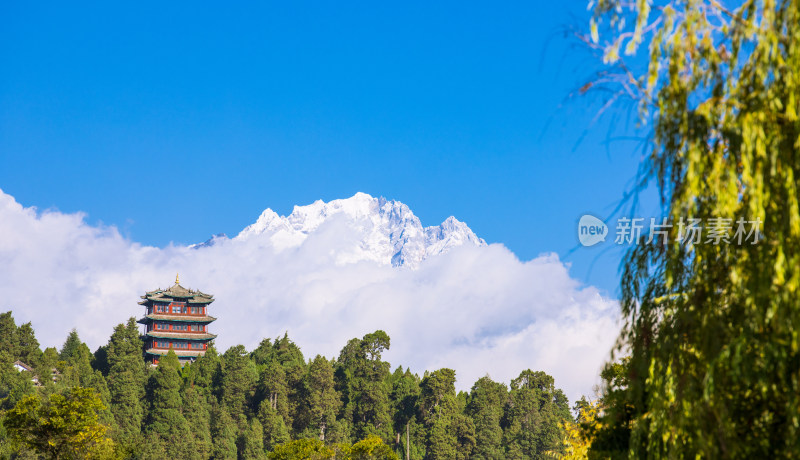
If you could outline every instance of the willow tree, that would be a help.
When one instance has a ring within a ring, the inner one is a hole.
[[[607,421],[629,430],[629,444],[620,447],[633,457],[767,458],[790,457],[800,452],[800,263],[800,123],[798,117],[800,98],[800,1],[747,1],[731,8],[715,0],[672,1],[654,4],[646,0],[601,0],[596,3],[587,42],[602,51],[606,67],[596,84],[617,84],[618,94],[633,96],[638,102],[642,119],[652,134],[641,176],[644,182],[654,179],[661,193],[664,225],[632,247],[623,264],[621,306],[625,322],[617,350],[631,354],[626,407],[609,407]],[[686,238],[690,219],[701,219],[704,229],[700,238]],[[639,73],[633,70],[644,61],[645,47],[649,56]]]

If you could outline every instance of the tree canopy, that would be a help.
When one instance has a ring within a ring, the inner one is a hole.
[[[746,1],[733,5],[713,1],[665,2],[602,0],[592,4],[595,12],[585,41],[601,51],[608,66],[597,83],[616,86],[614,94],[633,97],[639,105],[642,123],[652,129],[639,182],[642,187],[653,179],[661,192],[665,233],[641,240],[627,253],[622,273],[622,311],[625,322],[617,350],[629,355],[624,385],[610,381],[603,424],[617,434],[604,439],[619,439],[616,452],[636,458],[785,458],[800,453],[800,303],[797,296],[800,283],[800,120],[800,2]],[[701,239],[687,238],[685,230],[693,220],[705,224]],[[650,58],[644,63],[634,55],[643,47]]]
[[[0,458],[40,454],[54,458],[207,459],[311,458],[348,460],[514,458],[514,451],[531,458],[541,458],[553,435],[559,440],[563,422],[571,420],[570,413],[552,409],[561,407],[561,394],[548,374],[526,370],[509,387],[482,377],[469,393],[456,394],[454,369],[439,369],[420,376],[399,366],[393,373],[383,356],[391,341],[383,330],[349,341],[335,360],[318,355],[308,361],[288,335],[263,342],[251,353],[239,344],[219,355],[213,346],[193,363],[181,364],[173,351],[162,358],[157,366],[144,366],[142,345],[134,321],[116,326],[108,343],[92,355],[74,330],[69,334],[60,353],[53,348],[40,352],[19,346],[0,356],[0,395],[9,396],[1,403],[7,411],[0,435]],[[10,364],[23,354],[38,357],[40,365],[32,372],[18,372]],[[19,329],[11,319],[6,326],[13,336]],[[520,451],[517,445],[522,438],[532,448]],[[29,344],[35,339],[32,329],[27,331]]]

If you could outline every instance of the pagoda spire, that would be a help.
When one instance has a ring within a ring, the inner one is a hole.
[[[178,285],[179,285],[179,273],[176,273],[176,277],[175,284]]]

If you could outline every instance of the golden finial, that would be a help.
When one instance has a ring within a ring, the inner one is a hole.
[[[178,285],[179,283],[179,273],[176,273],[176,279],[175,284]]]

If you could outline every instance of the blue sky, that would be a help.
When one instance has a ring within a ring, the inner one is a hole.
[[[588,98],[564,103],[567,95],[585,82],[599,65],[563,32],[566,26],[584,26],[588,21],[585,3],[365,2],[275,2],[241,5],[200,2],[167,4],[145,2],[132,5],[5,2],[0,11],[0,188],[25,206],[87,212],[89,222],[116,225],[127,238],[149,245],[199,242],[220,231],[233,236],[268,207],[287,215],[295,204],[349,197],[358,191],[406,202],[425,225],[436,225],[453,214],[489,242],[503,243],[524,261],[550,251],[572,264],[571,276],[615,294],[620,250],[611,244],[577,251],[576,222],[583,213],[608,216],[630,186],[641,157],[630,140],[608,143],[609,123],[591,123],[598,106]],[[613,125],[614,135],[637,135],[628,125]]]

